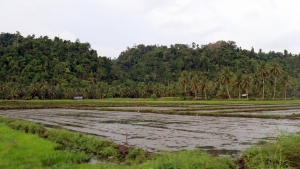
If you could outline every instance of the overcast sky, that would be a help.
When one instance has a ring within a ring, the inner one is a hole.
[[[176,43],[189,44],[193,42],[200,45],[221,40],[233,40],[240,46],[245,49],[249,49],[253,46],[256,52],[260,48],[265,52],[272,50],[277,52],[281,52],[285,49],[295,54],[300,54],[300,1],[294,0],[84,0],[7,0],[0,3],[0,32],[7,32],[14,33],[18,31],[24,36],[35,34],[36,37],[48,35],[51,38],[58,36],[61,38],[74,41],[78,38],[82,42],[89,42],[93,49],[97,50],[98,55],[116,58],[127,46],[131,47],[135,44],[141,44],[150,45],[157,44],[169,46]]]

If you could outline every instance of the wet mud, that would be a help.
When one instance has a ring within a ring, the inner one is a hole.
[[[297,132],[300,128],[300,120],[279,119],[281,120],[271,119],[248,118],[228,117],[187,116],[131,112],[111,111],[87,110],[63,109],[28,109],[24,110],[0,110],[0,115],[14,118],[23,119],[35,122],[43,123],[47,126],[52,127],[57,126],[72,130],[91,134],[107,138],[123,145],[127,144],[133,146],[143,148],[149,151],[156,151],[190,149],[199,149],[214,152],[235,152],[248,148],[252,145],[264,140],[268,141],[274,139],[282,132]],[[281,111],[291,113],[300,110],[283,110]],[[128,135],[128,141],[126,144],[126,135]]]

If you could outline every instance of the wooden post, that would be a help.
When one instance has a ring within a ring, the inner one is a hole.
[[[128,134],[126,132],[126,141],[125,145],[128,146]]]

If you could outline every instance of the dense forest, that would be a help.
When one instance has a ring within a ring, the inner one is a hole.
[[[99,56],[89,43],[82,43],[78,40],[72,42],[55,37],[53,40],[46,36],[35,37],[35,34],[24,37],[18,32],[14,34],[6,33],[0,33],[0,99],[71,99],[75,96],[80,96],[91,99],[118,97],[142,98],[151,97],[176,97],[192,99],[224,99],[241,98],[241,94],[246,94],[250,98],[270,99],[277,98],[300,98],[300,54],[290,54],[287,50],[280,52],[271,51],[266,54],[261,48],[257,54],[253,48],[249,50],[238,47],[234,41],[220,41],[204,45],[199,45],[194,42],[190,45],[186,44],[176,44],[168,46],[156,45],[135,45],[120,53],[119,57],[115,60],[105,57]]]

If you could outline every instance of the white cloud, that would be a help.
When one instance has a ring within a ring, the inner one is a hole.
[[[106,47],[94,45],[91,45],[92,48],[98,52],[96,53],[100,56],[104,56],[108,57],[112,59],[116,59],[119,55],[121,50],[120,49],[116,49],[112,47]]]
[[[260,48],[267,52],[271,50],[280,51],[287,50],[294,53],[299,53],[298,45],[300,41],[300,24],[299,20],[300,12],[299,8],[300,2],[293,0],[182,0],[174,0],[170,1],[166,0],[130,0],[126,1],[120,0],[104,1],[92,0],[88,0],[84,2],[77,0],[66,0],[62,1],[54,0],[44,0],[46,1],[32,0],[25,1],[17,0],[11,0],[1,4],[0,9],[0,21],[1,25],[0,32],[9,32],[13,33],[19,30],[23,36],[31,34],[53,37],[59,35],[61,38],[73,41],[78,38],[83,42],[88,42],[97,50],[99,55],[105,55],[113,57],[117,57],[123,49],[134,44],[138,44],[142,43],[146,45],[157,44],[168,45],[176,43],[190,44],[193,42],[200,44],[205,44],[219,40],[232,40],[236,42],[238,46],[249,49],[253,46],[256,51]]]

